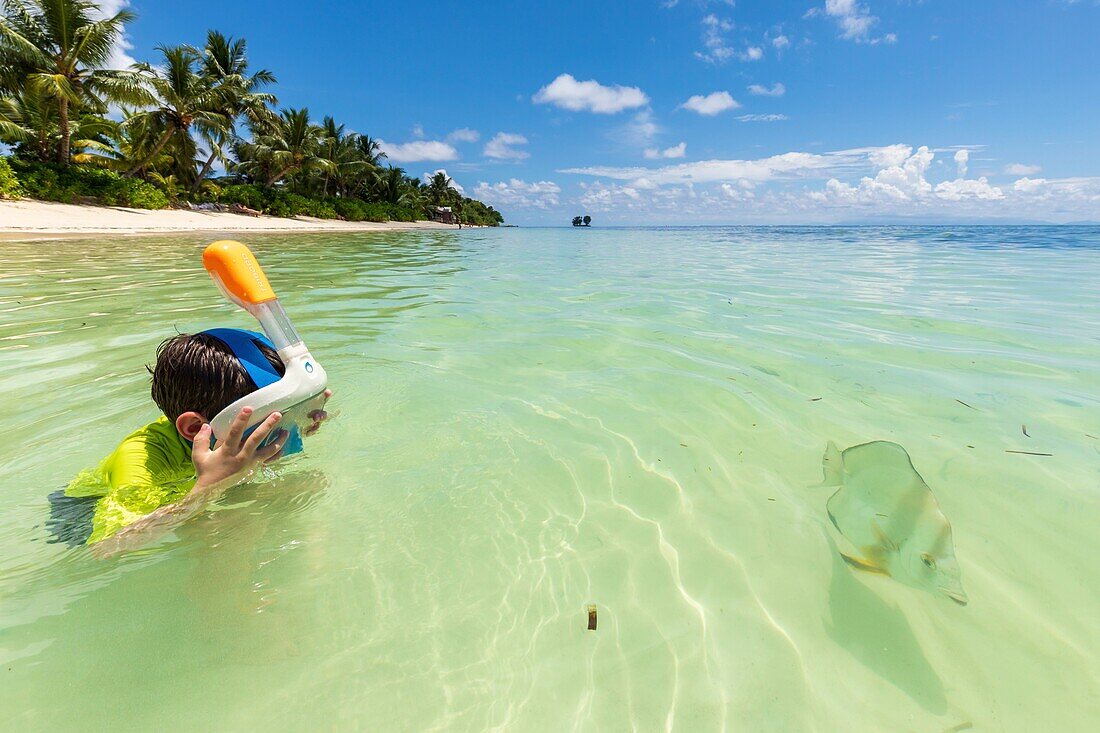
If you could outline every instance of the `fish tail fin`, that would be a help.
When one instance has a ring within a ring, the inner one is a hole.
[[[821,485],[826,487],[833,486],[840,486],[842,483],[842,469],[843,461],[841,452],[834,442],[829,441],[822,460],[823,470],[823,481]]]

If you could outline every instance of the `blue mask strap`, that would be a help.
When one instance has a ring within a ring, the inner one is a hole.
[[[256,344],[256,340],[272,349],[276,350],[272,342],[263,334],[243,329],[217,328],[201,332],[223,342],[233,353],[244,368],[258,389],[265,387],[278,381],[282,376],[271,364]],[[289,435],[281,453],[285,456],[303,451],[301,433],[296,425],[290,425]],[[274,439],[274,434],[264,441],[265,445]]]
[[[233,353],[245,369],[258,390],[276,382],[282,377],[277,370],[273,367],[256,344],[256,340],[275,350],[272,342],[263,334],[242,329],[224,328],[208,329],[202,332],[223,342]]]

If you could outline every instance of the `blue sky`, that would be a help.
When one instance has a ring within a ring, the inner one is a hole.
[[[515,223],[566,223],[575,214],[590,213],[598,223],[798,223],[902,220],[1100,220],[1100,83],[1100,3],[1095,0],[771,0],[635,0],[631,2],[418,2],[175,2],[131,0],[139,18],[130,28],[125,55],[147,60],[158,43],[201,42],[209,26],[248,40],[253,63],[277,73],[279,103],[332,115],[352,129],[383,139],[391,160],[415,176],[444,168],[466,192],[494,204]]]

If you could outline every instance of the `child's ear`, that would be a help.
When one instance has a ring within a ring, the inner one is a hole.
[[[175,422],[176,429],[182,437],[192,442],[206,420],[198,412],[189,411],[178,416]]]

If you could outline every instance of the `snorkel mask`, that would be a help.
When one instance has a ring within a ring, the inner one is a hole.
[[[242,408],[251,407],[253,412],[245,433],[251,432],[274,411],[282,414],[279,426],[291,433],[283,454],[293,452],[298,426],[308,426],[312,421],[309,414],[324,407],[327,378],[325,371],[311,355],[291,323],[252,252],[240,242],[225,240],[211,243],[203,252],[203,264],[224,296],[256,318],[267,337],[231,329],[215,329],[208,332],[229,346],[259,388],[225,407],[210,422],[215,441],[227,436],[230,425]],[[272,381],[269,363],[249,336],[259,337],[275,350],[286,368],[282,377]]]

